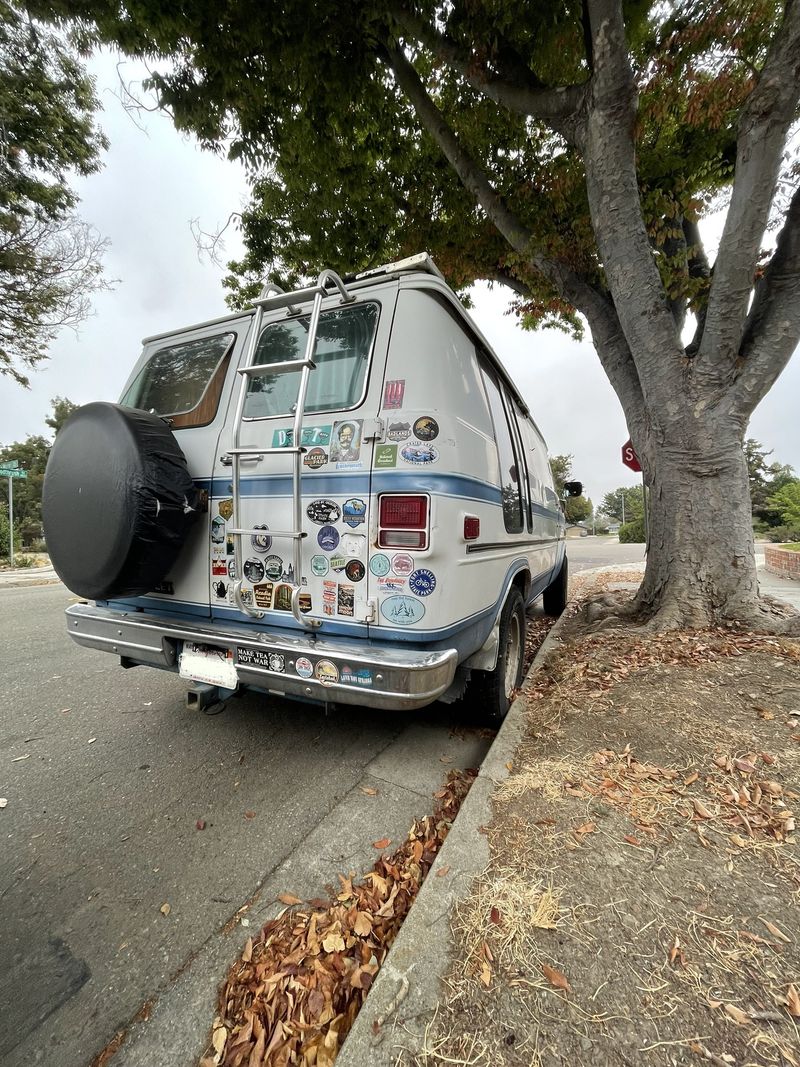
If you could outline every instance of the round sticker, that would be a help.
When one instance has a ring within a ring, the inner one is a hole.
[[[243,567],[244,575],[251,583],[255,584],[261,582],[265,575],[265,569],[263,564],[258,558],[250,558],[244,563]]]
[[[308,517],[313,523],[323,526],[338,521],[341,515],[341,510],[338,504],[331,500],[327,499],[318,499],[311,502],[306,509],[306,513]]]
[[[365,572],[365,566],[359,559],[352,559],[346,564],[345,573],[348,579],[353,582],[359,582],[364,578]]]
[[[325,551],[329,552],[334,550],[339,546],[340,536],[335,527],[326,524],[318,533],[317,538],[319,546]]]
[[[427,569],[418,569],[413,572],[409,579],[409,587],[412,593],[420,597],[425,597],[431,594],[435,590],[437,582],[434,573]]]
[[[317,662],[315,670],[315,676],[320,683],[326,686],[336,684],[339,680],[339,671],[335,664],[328,660],[322,659]]]
[[[381,552],[372,556],[369,563],[370,572],[379,577],[387,575],[390,569],[390,562],[388,557]]]
[[[328,559],[324,556],[318,554],[311,557],[311,566],[312,574],[319,577],[325,576],[329,570],[329,564]]]
[[[408,576],[415,570],[415,563],[413,557],[407,553],[397,553],[392,557],[391,566],[395,574],[402,576]]]
[[[435,439],[439,433],[439,426],[435,419],[429,416],[422,416],[415,421],[413,428],[415,436],[422,441],[430,441]]]
[[[312,469],[317,469],[324,465],[328,460],[328,455],[322,448],[316,447],[310,449],[304,456],[303,463],[308,467]]]
[[[251,535],[251,546],[258,552],[268,552],[272,545],[272,539],[267,532],[262,535]],[[253,529],[259,530],[268,531],[269,527],[265,524],[254,525]]]
[[[264,572],[267,577],[274,581],[280,580],[283,573],[283,562],[281,558],[275,555],[270,555],[263,562]]]
[[[305,657],[298,657],[295,663],[295,668],[296,672],[300,677],[308,679],[312,677],[313,673],[313,665],[309,659]]]

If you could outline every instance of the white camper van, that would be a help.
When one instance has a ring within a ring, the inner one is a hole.
[[[322,272],[316,285],[288,294],[268,285],[251,310],[147,339],[119,404],[91,404],[79,410],[57,436],[46,475],[43,508],[48,544],[56,570],[70,588],[88,600],[67,609],[68,632],[77,643],[118,655],[123,666],[148,665],[179,672],[190,684],[189,701],[204,708],[244,687],[314,701],[409,709],[461,696],[467,685],[486,721],[501,721],[522,675],[526,608],[541,594],[549,614],[564,610],[567,575],[563,510],[556,496],[544,441],[507,373],[428,256],[423,254],[343,281],[331,271]]]

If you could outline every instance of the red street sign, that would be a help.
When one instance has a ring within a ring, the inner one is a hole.
[[[634,449],[631,439],[629,439],[622,447],[622,463],[635,472],[641,472],[642,468]]]

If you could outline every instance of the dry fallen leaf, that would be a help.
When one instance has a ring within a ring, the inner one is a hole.
[[[228,1039],[228,1032],[225,1026],[221,1025],[214,1029],[212,1037],[212,1044],[217,1054],[221,1057]]]
[[[279,894],[277,899],[288,906],[298,905],[302,903],[301,899],[290,893],[282,893],[284,894]]]
[[[554,988],[567,992],[571,991],[568,980],[564,974],[546,964],[542,964],[541,968],[544,975]]]
[[[385,837],[377,841],[373,842],[373,847],[380,850],[387,848],[391,842],[391,838]]]
[[[712,814],[699,799],[693,798],[692,802],[696,813],[700,818],[709,819],[713,818]]]
[[[252,959],[253,945],[253,940],[251,936],[247,941],[243,950],[241,958],[243,962],[248,962]]]
[[[699,777],[699,773],[695,771],[686,778],[684,780],[684,785],[688,786],[692,784],[697,781]]]
[[[787,1008],[790,1014],[796,1018],[800,1018],[800,996],[794,984],[790,984],[787,991]]]
[[[249,810],[244,812],[244,817],[249,820],[256,818],[256,811]]]
[[[763,917],[759,917],[771,934],[785,943],[791,943],[791,939],[773,923]]]
[[[637,838],[632,835],[625,835],[623,839],[626,842],[636,847],[641,847],[641,842]]]
[[[436,877],[440,878],[444,877],[449,873],[450,869],[450,865],[443,865],[438,869],[436,873]]]
[[[378,796],[378,790],[373,787],[363,786],[359,788],[363,795],[370,796]]]
[[[492,906],[490,913],[490,918],[492,923],[498,925],[500,924],[501,920],[499,909],[495,906]]]
[[[161,914],[166,917],[170,914],[171,908],[169,903],[165,902],[160,909]]]
[[[731,1019],[739,1025],[749,1025],[751,1022],[749,1015],[737,1006],[730,1003],[725,1003],[725,1011]]]
[[[206,823],[204,819],[198,819],[196,822],[196,830],[200,831],[204,830],[206,826]]]

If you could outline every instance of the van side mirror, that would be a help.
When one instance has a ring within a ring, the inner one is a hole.
[[[578,497],[582,495],[583,489],[582,483],[578,481],[570,481],[564,483],[564,493],[565,497]]]

